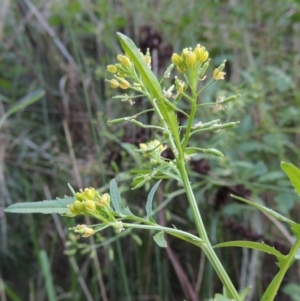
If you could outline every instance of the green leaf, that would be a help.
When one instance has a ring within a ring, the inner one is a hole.
[[[154,241],[156,242],[159,247],[165,248],[167,247],[167,243],[164,237],[164,231],[161,231],[159,232],[153,236]]]
[[[293,224],[291,227],[292,232],[295,234],[298,239],[300,239],[300,224],[296,223],[298,224]]]
[[[14,113],[37,101],[38,100],[43,96],[45,95],[45,91],[43,90],[37,90],[30,93],[26,96],[21,99],[6,112],[0,119],[0,129],[7,118]]]
[[[162,180],[159,181],[153,186],[148,195],[147,199],[146,208],[147,218],[149,221],[151,217],[152,219],[152,213],[153,215],[152,208],[152,204],[154,195],[158,187]]]
[[[53,214],[51,213],[65,214],[70,213],[70,212],[67,206],[75,201],[75,197],[66,197],[64,198],[56,198],[56,200],[48,200],[36,202],[17,203],[12,205],[11,205],[5,209],[5,212],[14,213],[23,213],[27,214],[30,213],[34,213]]]
[[[294,260],[300,260],[300,249],[298,249],[296,253],[294,258],[296,259]]]
[[[175,112],[177,109],[175,105],[165,98],[162,92],[159,82],[149,67],[146,63],[141,53],[132,40],[126,36],[121,33],[117,33],[118,38],[124,51],[128,57],[132,60],[133,64],[140,74],[145,84],[152,95],[156,100],[158,106],[165,121],[170,129],[175,140],[177,145],[180,145],[179,128],[177,118]]]
[[[244,288],[240,294],[240,300],[243,301],[247,296],[252,289],[252,286],[249,286],[245,288],[245,290]]]
[[[270,300],[270,296],[271,294],[274,290],[277,291],[277,282],[280,281],[280,270],[272,280],[268,287],[264,293],[261,299],[261,301],[268,301]]]
[[[284,286],[283,291],[285,294],[291,297],[293,301],[300,301],[300,286],[298,284],[294,283],[289,283]]]
[[[300,196],[300,169],[298,168],[294,165],[290,163],[285,162],[281,162],[281,167],[282,169],[286,174],[290,180],[298,195]]]
[[[45,250],[40,250],[38,256],[39,254],[39,259],[41,267],[42,272],[44,277],[44,281],[47,294],[48,298],[46,299],[50,301],[55,301],[57,300],[55,292],[53,280],[51,272],[51,267],[49,259]]]
[[[125,207],[122,201],[117,185],[116,181],[114,179],[110,181],[110,194],[112,202],[114,208],[116,213],[123,217],[126,216],[134,216],[131,212],[128,207]]]
[[[232,301],[232,299],[230,299],[220,294],[215,294],[215,296],[213,300],[216,301]]]
[[[148,175],[135,177],[132,182],[131,185],[134,186],[130,189],[134,190],[137,189],[141,187],[152,179],[151,173]]]
[[[284,258],[285,256],[275,249],[275,248],[268,245],[262,242],[262,243],[255,242],[249,241],[231,241],[229,242],[221,243],[214,246],[214,248],[227,247],[243,247],[253,249],[267,253],[275,256],[278,258]]]
[[[287,218],[273,210],[268,208],[264,206],[253,202],[243,198],[234,195],[230,195],[234,198],[238,200],[248,204],[253,207],[254,207],[263,212],[274,217],[275,218],[280,221],[286,223],[290,225],[297,225],[295,222]]]

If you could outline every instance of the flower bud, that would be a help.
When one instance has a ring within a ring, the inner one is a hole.
[[[74,215],[78,215],[79,213],[76,209],[75,207],[74,209],[74,204],[69,204],[68,207],[70,212]]]
[[[149,48],[148,48],[145,56],[144,54],[143,57],[146,63],[150,68],[151,66],[151,58]]]
[[[119,86],[120,88],[125,90],[129,88],[130,87],[130,83],[128,81],[124,80],[122,80]]]
[[[100,207],[109,207],[110,202],[110,198],[109,194],[106,193],[96,199],[95,201],[96,205],[98,205]]]
[[[85,188],[84,192],[86,199],[90,200],[94,200],[96,193],[95,189],[93,188]]]
[[[83,233],[82,237],[88,237],[94,234],[95,233],[94,229],[87,227],[85,229],[84,235]]]
[[[76,199],[80,201],[84,201],[85,198],[84,193],[81,188],[80,191],[76,193]]]
[[[117,72],[118,70],[118,68],[114,65],[109,65],[108,64],[107,69],[108,72],[113,74]]]
[[[185,57],[184,61],[187,66],[193,66],[196,62],[196,56],[194,52],[190,51],[188,51],[185,56]]]
[[[103,200],[108,204],[110,204],[111,199],[109,194],[107,193],[106,193],[101,196],[102,200]]]
[[[114,227],[116,233],[120,233],[124,230],[122,221],[119,221],[115,223],[113,227]]]
[[[84,237],[88,237],[94,234],[96,232],[93,229],[88,227],[84,224],[80,225],[77,225],[76,229],[75,227],[75,232],[81,234],[83,238]]]
[[[199,44],[195,47],[194,52],[195,53],[197,60],[198,60],[202,63],[206,61],[208,58],[209,54],[207,50],[202,46],[200,46]]]
[[[84,202],[84,207],[87,212],[94,212],[96,209],[96,205],[94,201],[88,200]]]
[[[141,150],[146,150],[148,148],[146,143],[140,143],[139,146]]]
[[[174,53],[171,58],[172,63],[177,66],[179,66],[182,62],[182,58],[176,53]]]
[[[83,211],[84,209],[84,204],[81,202],[77,200],[73,203],[73,207],[75,211],[79,213]]]
[[[120,85],[118,81],[115,79],[113,79],[109,81],[110,83],[110,87],[114,89],[119,87]]]
[[[190,52],[188,48],[184,48],[181,55],[182,59],[185,60],[185,59],[188,55],[189,51]]]
[[[117,59],[121,64],[123,67],[127,67],[131,66],[131,62],[129,58],[127,56],[123,55],[119,55],[118,54]]]

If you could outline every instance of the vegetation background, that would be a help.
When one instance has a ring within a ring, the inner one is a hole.
[[[111,179],[116,176],[124,198],[133,210],[143,215],[148,186],[137,191],[130,191],[131,169],[144,164],[133,151],[138,144],[153,138],[154,133],[142,130],[130,124],[109,126],[106,120],[133,114],[148,105],[142,98],[134,106],[111,99],[114,93],[105,82],[107,64],[116,62],[116,54],[122,53],[115,34],[119,30],[131,37],[144,52],[149,47],[153,56],[153,71],[161,75],[169,64],[172,53],[200,43],[208,49],[212,60],[210,72],[224,59],[228,59],[226,81],[209,89],[203,97],[202,102],[212,102],[220,95],[241,93],[242,97],[222,111],[209,108],[199,112],[199,120],[242,121],[236,129],[195,137],[194,145],[217,148],[225,154],[225,158],[219,160],[209,156],[199,156],[189,163],[194,187],[211,238],[214,243],[242,239],[268,242],[284,252],[289,249],[292,238],[285,227],[229,198],[231,193],[262,202],[299,222],[300,202],[278,164],[284,160],[299,166],[300,144],[300,0],[216,0],[212,1],[152,0],[47,0],[2,0],[0,8],[0,118],[12,113],[0,129],[0,301],[117,300],[205,300],[222,289],[218,279],[200,251],[175,239],[168,239],[168,249],[159,249],[152,240],[153,233],[127,230],[116,236],[110,229],[89,239],[81,239],[67,231],[69,227],[90,221],[40,215],[5,215],[3,209],[11,203],[49,199],[70,194],[67,183],[76,188],[95,186],[105,192]],[[226,248],[219,250],[219,255],[237,287],[242,289],[251,284],[254,288],[246,301],[257,300],[276,272],[275,258],[249,250]],[[181,188],[175,183],[166,181],[159,189],[156,206],[163,210],[158,211],[156,218],[161,224],[174,224],[179,228],[194,232],[191,214]],[[300,267],[297,263],[287,275],[282,289],[276,300],[300,301]],[[33,103],[23,109],[22,100]]]

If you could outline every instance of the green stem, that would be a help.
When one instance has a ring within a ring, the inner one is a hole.
[[[185,132],[184,140],[182,146],[182,148],[183,152],[184,152],[186,148],[190,137],[190,133],[193,125],[194,118],[197,108],[196,104],[197,103],[193,102],[191,112],[189,117],[188,122],[186,129],[186,134]]]
[[[177,165],[181,175],[183,183],[193,214],[195,222],[200,238],[206,242],[200,246],[209,260],[220,279],[227,291],[230,297],[237,301],[239,301],[240,297],[224,268],[211,245],[201,217],[195,197],[189,180],[183,160],[178,160]]]
[[[295,254],[296,254],[300,246],[300,239],[297,239],[295,243],[292,247],[289,254],[286,257],[284,261],[280,265],[280,269],[276,276],[275,276],[273,280],[269,285],[262,298],[261,297],[261,301],[273,301],[277,294],[278,290],[287,271],[290,267],[295,258]]]
[[[128,223],[123,223],[123,227],[126,228],[130,228],[145,229],[150,230],[163,231],[169,234],[179,238],[193,244],[197,246],[200,246],[203,242],[200,238],[187,232],[176,229],[169,228],[167,227],[163,227],[155,224],[151,225],[136,224]],[[142,222],[146,222],[143,219]]]

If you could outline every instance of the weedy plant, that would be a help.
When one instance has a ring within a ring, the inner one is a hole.
[[[76,193],[69,184],[73,196],[60,199],[29,203],[18,203],[8,207],[5,212],[24,213],[59,213],[69,217],[84,215],[93,217],[102,223],[94,225],[80,225],[70,229],[86,238],[108,227],[113,227],[117,234],[127,228],[134,228],[158,231],[154,236],[155,242],[161,247],[166,247],[165,234],[174,236],[201,249],[207,257],[224,286],[223,294],[216,294],[213,300],[228,300],[243,301],[249,291],[250,287],[241,292],[237,291],[215,252],[215,248],[224,247],[244,247],[258,250],[275,256],[279,270],[261,298],[262,301],[273,301],[285,274],[295,260],[299,259],[300,233],[300,224],[293,221],[260,204],[252,202],[240,197],[232,196],[237,200],[248,204],[290,226],[295,236],[295,241],[287,256],[281,253],[273,247],[266,244],[248,241],[232,241],[212,246],[203,222],[191,184],[186,166],[192,156],[198,153],[204,153],[222,157],[222,153],[217,149],[189,146],[190,137],[206,131],[219,131],[235,127],[239,122],[220,123],[220,120],[213,120],[207,123],[195,122],[195,114],[202,106],[209,105],[217,106],[218,109],[223,109],[228,102],[234,101],[240,96],[220,97],[213,103],[199,103],[199,98],[204,89],[216,81],[223,80],[225,75],[224,71],[225,61],[213,71],[212,79],[207,82],[206,72],[209,66],[209,53],[203,46],[197,45],[194,49],[190,48],[183,49],[181,55],[174,53],[171,59],[172,63],[167,69],[160,82],[151,70],[151,57],[148,50],[144,56],[130,39],[119,32],[118,37],[125,54],[117,56],[118,63],[108,66],[107,71],[114,75],[108,82],[113,89],[119,88],[134,91],[132,95],[125,94],[114,97],[132,104],[136,98],[141,97],[148,98],[152,108],[137,113],[132,116],[111,120],[111,124],[130,122],[140,127],[151,129],[156,132],[156,139],[149,142],[141,143],[136,152],[147,159],[151,167],[147,170],[135,170],[136,176],[133,181],[133,189],[139,188],[152,179],[158,180],[149,193],[146,203],[146,217],[135,216],[123,203],[115,180],[110,181],[110,192],[100,195],[95,188],[86,188]],[[191,209],[198,234],[196,235],[180,230],[175,227],[163,227],[156,223],[153,217],[152,203],[156,191],[162,179],[172,179],[183,186],[186,194],[187,202]],[[296,191],[300,196],[300,170],[292,164],[282,162],[281,166],[291,181]],[[154,112],[158,124],[144,124],[137,120],[139,116],[150,111]],[[166,90],[162,88],[162,82],[168,77],[175,67],[178,73],[173,84]],[[165,158],[162,154],[166,148],[170,148],[175,159]],[[183,126],[178,124],[178,114],[183,114],[187,121]],[[189,111],[180,109],[182,101],[189,104]]]

